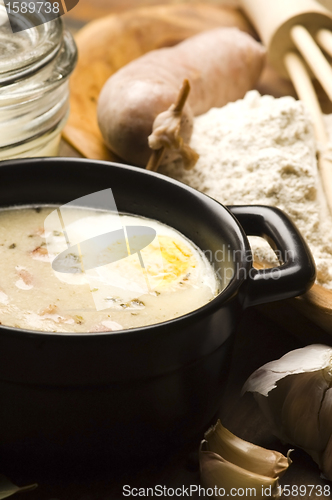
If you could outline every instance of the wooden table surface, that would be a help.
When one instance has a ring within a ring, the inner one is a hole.
[[[288,308],[287,303],[279,303],[245,311],[236,334],[236,340],[233,354],[230,374],[222,408],[220,408],[219,416],[226,427],[243,438],[260,445],[278,450],[286,453],[288,448],[280,443],[270,432],[251,395],[240,396],[241,388],[246,379],[256,368],[269,361],[279,357],[288,351],[311,343],[320,342],[332,344],[332,339],[313,324],[301,317],[294,317],[293,310]],[[58,475],[57,471],[42,470],[34,471],[15,469],[15,464],[10,464],[11,479],[19,484],[38,482],[40,486],[35,490],[21,495],[22,500],[115,500],[125,498],[122,493],[123,486],[147,488],[158,484],[169,488],[182,486],[199,485],[199,476],[197,464],[197,451],[198,443],[193,443],[192,447],[169,459],[147,466],[129,467],[125,470],[111,468],[106,470],[102,463],[96,465],[95,470]],[[81,0],[79,5],[69,14],[64,17],[66,25],[74,32],[91,18],[120,9],[143,5],[156,4],[155,0]],[[292,455],[293,464],[282,479],[281,484],[313,485],[326,483],[320,477],[318,469],[310,457],[300,450],[295,450]],[[59,153],[63,156],[77,156],[76,151],[63,142]],[[266,314],[281,319],[282,326],[267,318]],[[313,494],[301,496],[305,499],[316,498]],[[196,492],[191,498],[201,498]],[[211,0],[213,4],[219,0]]]

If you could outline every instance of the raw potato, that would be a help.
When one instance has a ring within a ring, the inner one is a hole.
[[[157,115],[168,109],[176,100],[182,82],[186,77],[190,82],[191,90],[187,103],[184,107],[181,128],[181,134],[186,144],[190,141],[193,124],[193,115],[203,114],[212,107],[219,107],[244,96],[247,91],[252,88],[259,76],[265,60],[265,49],[251,37],[236,28],[218,28],[194,36],[173,47],[152,51],[128,64],[110,77],[103,88],[98,101],[98,121],[104,139],[109,148],[128,163],[145,167],[152,152],[148,145],[148,137],[152,131],[152,126]],[[169,154],[164,157],[163,164],[175,159]]]

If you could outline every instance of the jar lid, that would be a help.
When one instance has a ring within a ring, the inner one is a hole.
[[[53,20],[35,27],[15,33],[11,29],[6,9],[4,5],[0,4],[0,85],[10,83],[19,80],[34,72],[39,68],[55,57],[61,46],[63,37],[63,28],[61,19],[57,18]]]

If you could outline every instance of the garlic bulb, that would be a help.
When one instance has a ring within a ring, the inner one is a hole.
[[[218,492],[220,496],[231,496],[235,498],[245,495],[255,496],[257,498],[278,498],[281,494],[281,489],[278,483],[278,477],[283,474],[292,461],[278,452],[262,448],[239,438],[223,427],[219,420],[216,425],[207,431],[205,439],[201,444],[200,455],[200,461],[201,479],[204,486]]]
[[[254,372],[245,383],[243,391],[253,392],[260,408],[268,420],[274,434],[283,441],[294,445],[303,449],[310,454],[326,477],[332,481],[332,348],[324,345],[309,345],[309,346],[289,352],[280,359],[266,364]]]

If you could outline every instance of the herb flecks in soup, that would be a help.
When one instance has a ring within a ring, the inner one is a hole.
[[[15,208],[0,210],[0,324],[8,326],[53,332],[105,332],[138,327],[162,322],[183,315],[200,307],[214,298],[218,292],[218,284],[213,268],[200,250],[186,238],[172,228],[153,220],[127,215],[119,215],[122,226],[148,226],[154,229],[157,235],[153,241],[140,252],[85,272],[73,273],[53,271],[52,262],[68,245],[68,235],[59,229],[49,230],[44,228],[44,221],[56,207],[44,207],[38,210],[31,208]],[[77,223],[71,225],[70,238],[82,241],[98,233],[105,233],[114,214],[90,209],[71,209],[69,215]],[[64,257],[69,260],[69,265],[79,265],[83,255],[67,253]],[[115,249],[107,248],[110,253]]]

